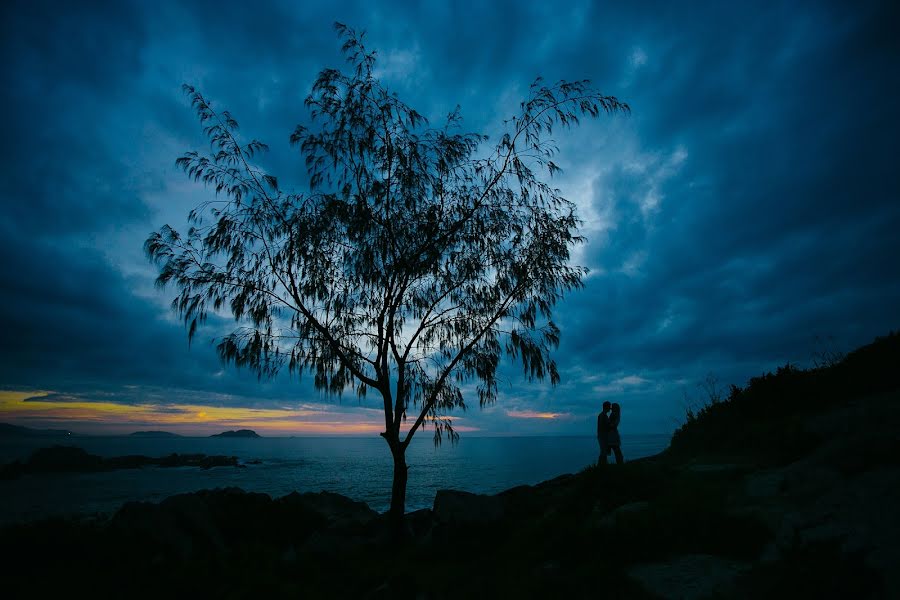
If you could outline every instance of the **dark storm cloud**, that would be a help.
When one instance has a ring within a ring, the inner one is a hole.
[[[67,391],[51,395],[49,399],[95,400],[131,403],[154,402],[237,403],[246,406],[262,403],[277,403],[297,398],[295,387],[274,382],[260,382],[252,374],[223,368],[214,351],[212,335],[227,325],[214,315],[209,322],[206,335],[189,347],[183,325],[173,320],[165,308],[134,292],[134,282],[109,265],[104,255],[88,247],[67,246],[4,225],[0,227],[0,332],[0,383],[0,387],[34,389],[61,388]]]
[[[141,68],[139,55],[145,40],[139,14],[126,4],[116,2],[67,4],[28,1],[4,3],[2,46],[3,115],[5,136],[1,157],[6,168],[0,192],[4,198],[3,217],[17,228],[39,235],[92,231],[118,221],[145,216],[144,208],[135,197],[134,176],[118,151],[115,114],[133,92],[132,78]]]
[[[139,254],[144,236],[168,221],[177,227],[204,192],[187,184],[171,165],[178,153],[204,144],[178,86],[195,83],[217,106],[233,111],[246,135],[267,141],[273,150],[262,163],[288,185],[303,187],[303,168],[286,141],[293,126],[307,119],[302,102],[318,69],[343,64],[331,26],[335,19],[367,31],[367,44],[379,51],[379,73],[416,109],[436,120],[460,103],[467,128],[498,134],[498,120],[512,115],[532,78],[588,78],[633,106],[631,118],[609,118],[574,133],[559,132],[564,172],[558,184],[581,205],[590,242],[579,256],[594,270],[585,289],[572,295],[557,309],[564,340],[557,357],[565,378],[559,388],[523,384],[518,368],[507,366],[500,404],[486,411],[471,410],[462,417],[489,430],[579,431],[587,427],[599,397],[627,400],[634,428],[668,429],[683,392],[710,371],[735,384],[780,362],[808,360],[816,335],[831,335],[844,350],[898,325],[900,298],[900,207],[896,163],[898,67],[897,9],[889,3],[656,4],[624,9],[586,1],[555,9],[547,3],[322,3],[300,7],[292,3],[21,3],[3,4],[4,164],[0,217],[1,385],[55,390],[64,397],[164,402],[184,401],[203,390],[219,404],[318,399],[308,384],[257,381],[220,365],[207,341],[230,324],[213,319],[188,351],[183,327],[169,317],[164,303],[172,294],[151,291],[152,270]],[[526,418],[536,411],[561,415],[551,420]]]
[[[898,85],[896,39],[884,24],[892,20],[882,7],[862,8],[859,13],[811,12],[786,7],[755,22],[735,21],[744,14],[712,15],[718,34],[685,27],[673,41],[658,39],[674,62],[665,78],[666,61],[648,73],[646,85],[662,80],[667,87],[666,101],[652,107],[640,136],[661,145],[684,144],[689,155],[682,170],[661,189],[665,197],[651,233],[633,213],[612,235],[615,240],[596,257],[601,264],[614,264],[629,252],[646,251],[646,264],[634,278],[616,274],[591,281],[584,298],[593,311],[601,299],[611,322],[598,324],[592,331],[612,342],[593,349],[592,358],[602,362],[630,361],[647,366],[716,360],[715,368],[730,361],[804,361],[815,334],[834,334],[846,344],[858,344],[895,325],[900,266],[888,257],[897,254],[898,184],[892,149],[899,128],[889,99]],[[654,92],[636,89],[635,106],[651,106],[645,97]]]
[[[3,383],[34,387],[64,385],[81,389],[101,383],[116,384],[166,382],[172,385],[190,385],[193,380],[220,371],[210,348],[197,344],[190,353],[181,326],[162,319],[164,312],[143,300],[134,296],[126,280],[106,263],[101,255],[89,249],[61,249],[6,229],[0,231],[0,252],[4,259],[0,266],[0,330],[4,331],[0,347],[3,357],[0,373]]]

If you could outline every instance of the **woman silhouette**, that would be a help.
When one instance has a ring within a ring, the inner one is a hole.
[[[607,447],[614,453],[617,464],[623,464],[624,460],[621,450],[621,442],[618,427],[621,417],[621,406],[617,403],[611,404],[611,411],[609,419],[609,425],[607,441]]]

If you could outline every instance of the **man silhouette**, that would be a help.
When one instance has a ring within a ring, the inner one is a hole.
[[[604,401],[602,407],[602,412],[598,415],[597,430],[597,438],[600,448],[600,452],[598,464],[606,464],[610,450],[608,442],[608,437],[610,428],[609,413],[612,404],[608,401]]]
[[[610,414],[608,418],[606,442],[607,450],[608,455],[611,451],[615,456],[616,460],[616,464],[624,464],[624,459],[621,450],[621,440],[618,428],[621,418],[621,406],[617,403],[612,403]]]

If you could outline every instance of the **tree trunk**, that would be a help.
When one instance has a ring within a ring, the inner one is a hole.
[[[408,474],[408,468],[405,458],[405,448],[398,444],[391,447],[394,463],[393,477],[391,499],[389,518],[393,534],[397,538],[403,537],[403,522],[405,510],[405,503]]]

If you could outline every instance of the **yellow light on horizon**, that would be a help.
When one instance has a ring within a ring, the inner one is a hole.
[[[569,413],[543,412],[527,410],[511,410],[506,412],[507,416],[515,418],[532,419],[556,419],[565,416],[569,416]]]
[[[376,434],[384,430],[383,420],[375,417],[369,418],[321,409],[258,408],[211,406],[184,404],[127,404],[108,401],[62,400],[40,400],[54,393],[49,391],[0,391],[0,420],[43,421],[62,424],[83,423],[124,427],[165,426],[183,428],[202,426],[203,431],[216,427],[224,429],[253,429],[262,432],[289,434],[335,435]],[[461,424],[455,428],[462,432],[479,430]]]

